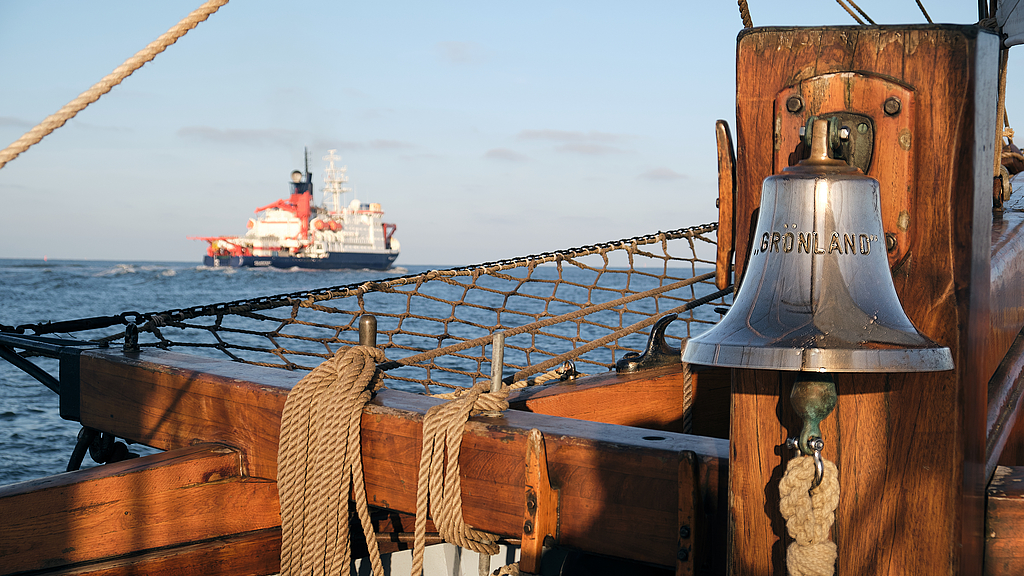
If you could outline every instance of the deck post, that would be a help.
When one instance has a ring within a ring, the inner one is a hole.
[[[787,114],[828,114],[836,103],[816,101],[816,92],[779,109],[778,97],[803,81],[850,72],[848,88],[839,100],[840,108],[881,120],[898,113],[908,114],[891,138],[876,132],[873,158],[903,155],[898,162],[874,162],[868,173],[882,183],[882,214],[886,227],[899,221],[900,257],[893,265],[895,286],[907,315],[924,334],[953,351],[954,371],[910,374],[839,374],[835,381],[839,399],[834,414],[822,422],[827,457],[838,464],[842,493],[832,536],[838,547],[837,574],[981,574],[983,553],[986,386],[1010,343],[994,342],[989,315],[993,145],[996,118],[999,37],[975,26],[936,25],[889,27],[766,28],[741,32],[737,51],[736,274],[742,289],[744,261],[756,221],[762,181],[799,153],[779,146],[790,136],[778,134]],[[784,440],[799,433],[800,423],[788,400],[795,373],[738,369],[732,371],[730,450],[730,573],[736,575],[785,575],[785,548],[790,541],[778,508],[778,483],[790,454]],[[914,100],[913,108],[862,109],[859,79],[880,79]],[[893,173],[873,174],[888,165]]]

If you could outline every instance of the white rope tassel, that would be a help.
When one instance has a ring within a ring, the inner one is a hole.
[[[832,576],[837,556],[836,544],[830,540],[830,531],[834,521],[834,513],[839,503],[839,484],[837,467],[832,461],[824,460],[824,472],[821,484],[809,493],[814,477],[814,462],[812,456],[801,456],[790,461],[779,486],[780,496],[780,510],[787,523],[787,531],[794,540],[787,549],[787,566],[790,576]]]

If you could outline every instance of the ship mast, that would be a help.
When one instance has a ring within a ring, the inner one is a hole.
[[[325,185],[323,191],[325,206],[327,202],[328,193],[332,198],[330,209],[330,214],[340,214],[343,207],[341,196],[345,193],[350,192],[352,189],[343,185],[349,181],[346,174],[347,166],[335,167],[335,161],[341,158],[335,155],[336,150],[329,150],[329,154],[323,157],[323,160],[327,160],[329,163],[324,175],[324,179]]]

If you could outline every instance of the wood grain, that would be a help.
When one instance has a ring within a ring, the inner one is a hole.
[[[716,286],[720,289],[726,289],[732,282],[732,264],[735,251],[735,193],[736,189],[735,168],[735,154],[731,135],[727,121],[719,120],[716,123],[716,132],[719,192],[718,197],[719,219],[717,237],[716,274]]]
[[[0,574],[34,570],[119,556],[279,526],[276,483],[244,478],[241,473],[241,459],[238,451],[220,444],[202,444],[172,451],[0,488],[0,545]]]
[[[281,539],[279,527],[175,547],[153,550],[105,561],[43,571],[48,576],[212,576],[216,575],[233,576],[272,574],[279,570],[280,545]]]
[[[996,471],[987,491],[988,503],[986,518],[985,567],[985,576],[1010,576],[1024,573],[1024,467],[1009,467],[999,466]]]
[[[683,418],[683,372],[681,363],[636,373],[605,373],[569,381],[515,390],[509,396],[510,407],[514,409],[567,418],[677,432],[682,432]]]
[[[823,422],[827,456],[839,465],[842,494],[833,535],[839,547],[838,574],[979,574],[982,566],[986,385],[1005,351],[990,347],[991,172],[997,39],[973,26],[837,27],[802,29],[756,29],[742,32],[738,41],[737,104],[737,230],[750,230],[755,225],[761,181],[774,172],[775,103],[779,92],[808,79],[829,74],[854,72],[886,77],[913,90],[915,106],[911,142],[913,181],[907,261],[894,283],[907,314],[922,332],[952,350],[956,369],[946,373],[838,376],[839,403],[834,414]],[[737,370],[733,387],[730,473],[732,570],[734,574],[784,574],[783,548],[789,540],[777,511],[777,482],[788,453],[782,446],[786,435],[795,435],[800,427],[787,402],[793,375]],[[750,235],[737,234],[737,263],[742,275],[742,255],[749,253]],[[897,142],[875,142],[875,155],[892,154]]]
[[[474,417],[467,425],[460,459],[465,520],[477,528],[514,538],[521,536],[526,436],[534,427],[544,434],[552,483],[561,487],[560,543],[570,547],[667,566],[675,566],[678,525],[679,454],[692,451],[702,499],[711,503],[711,512],[724,509],[720,479],[727,469],[727,441],[510,410],[497,417]],[[197,362],[194,357],[157,350],[128,356],[117,352],[91,351],[82,356],[82,423],[163,449],[172,449],[199,441],[243,444],[248,473],[275,480],[278,423],[286,395],[297,376],[281,370],[246,368],[231,376],[238,364],[214,360]],[[420,454],[422,415],[440,400],[384,389],[364,411],[362,421],[363,463],[369,504],[408,513],[415,512],[415,482]]]

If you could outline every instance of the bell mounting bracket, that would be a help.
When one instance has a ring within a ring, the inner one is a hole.
[[[914,124],[915,94],[912,88],[890,78],[862,73],[843,72],[820,75],[804,79],[779,91],[774,100],[775,122],[773,172],[777,174],[787,167],[795,165],[809,154],[809,146],[804,140],[811,135],[808,126],[816,119],[830,119],[830,144],[836,157],[843,158],[880,183],[881,213],[890,268],[898,268],[910,253],[910,233],[914,186]]]

